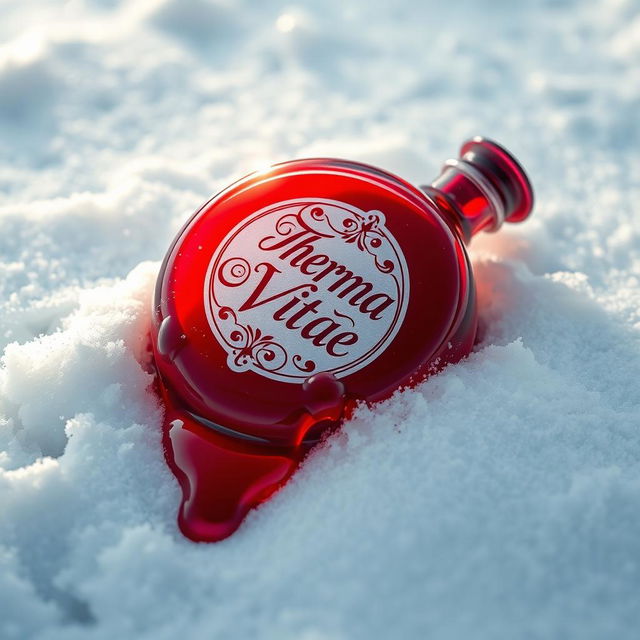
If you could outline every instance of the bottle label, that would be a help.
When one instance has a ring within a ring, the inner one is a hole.
[[[329,372],[340,378],[358,371],[379,356],[392,341],[404,319],[409,299],[409,276],[406,261],[398,244],[386,227],[383,212],[365,211],[344,202],[318,198],[306,198],[275,203],[248,216],[231,231],[217,248],[210,261],[204,283],[204,305],[210,327],[218,342],[227,351],[229,368],[236,372],[252,371],[271,379],[298,384],[314,373]]]

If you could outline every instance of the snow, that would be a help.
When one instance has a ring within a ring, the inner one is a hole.
[[[372,1],[76,0],[5,2],[0,9],[0,373],[0,638],[259,638],[321,640],[388,638],[636,638],[640,621],[640,236],[637,204],[640,200],[640,8],[634,0],[496,2]],[[161,409],[149,389],[145,337],[154,278],[169,242],[188,215],[219,188],[256,168],[292,157],[334,154],[378,164],[419,184],[431,180],[464,139],[477,133],[493,137],[511,149],[527,168],[536,188],[537,206],[531,221],[472,243],[485,333],[472,357],[372,410],[363,410],[310,458],[290,483],[222,544],[198,545],[183,539],[174,523],[180,490],[163,460],[160,439]]]

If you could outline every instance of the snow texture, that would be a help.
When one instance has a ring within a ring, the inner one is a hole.
[[[0,441],[0,639],[198,638],[304,640],[387,639],[638,638],[640,623],[640,7],[635,0],[366,1],[119,0],[1,0],[0,9]],[[163,460],[160,441],[161,409],[151,391],[144,364],[151,291],[164,250],[189,213],[228,182],[270,162],[315,155],[342,156],[378,164],[419,184],[430,180],[463,140],[477,133],[493,137],[511,149],[527,167],[537,192],[537,207],[530,222],[474,241],[472,252],[480,295],[484,337],[469,359],[372,410],[363,410],[309,459],[293,480],[224,543],[197,545],[182,538],[175,524],[179,488]]]

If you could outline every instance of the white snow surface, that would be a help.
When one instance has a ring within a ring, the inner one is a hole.
[[[640,6],[635,0],[464,1],[232,0],[1,0],[0,5],[0,589],[0,639],[199,638],[305,640],[384,639],[638,638],[640,622]],[[472,252],[485,334],[470,358],[372,410],[364,410],[310,456],[290,484],[248,518],[237,534],[219,544],[194,544],[181,537],[175,522],[180,490],[163,459],[160,437],[162,413],[143,367],[153,285],[163,253],[188,215],[226,183],[270,162],[322,154],[376,163],[417,183],[429,182],[464,139],[477,133],[493,137],[514,152],[528,170],[537,192],[536,210],[528,222],[473,241]]]

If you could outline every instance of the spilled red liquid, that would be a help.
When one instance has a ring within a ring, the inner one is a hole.
[[[225,539],[238,528],[250,510],[268,498],[285,483],[320,436],[335,428],[345,408],[344,386],[330,374],[319,374],[305,382],[306,399],[306,440],[291,447],[280,447],[225,429],[189,412],[179,399],[161,384],[156,385],[165,406],[163,441],[166,460],[181,486],[182,498],[178,514],[178,523],[183,534],[195,541],[212,541]]]
[[[250,509],[265,500],[285,482],[295,470],[299,461],[297,457],[288,452],[266,454],[261,448],[234,441],[206,429],[195,422],[185,422],[180,418],[167,424],[166,436],[170,442],[169,464],[179,480],[183,493],[183,497],[178,516],[179,525],[184,534],[194,540],[221,540],[236,530]]]

